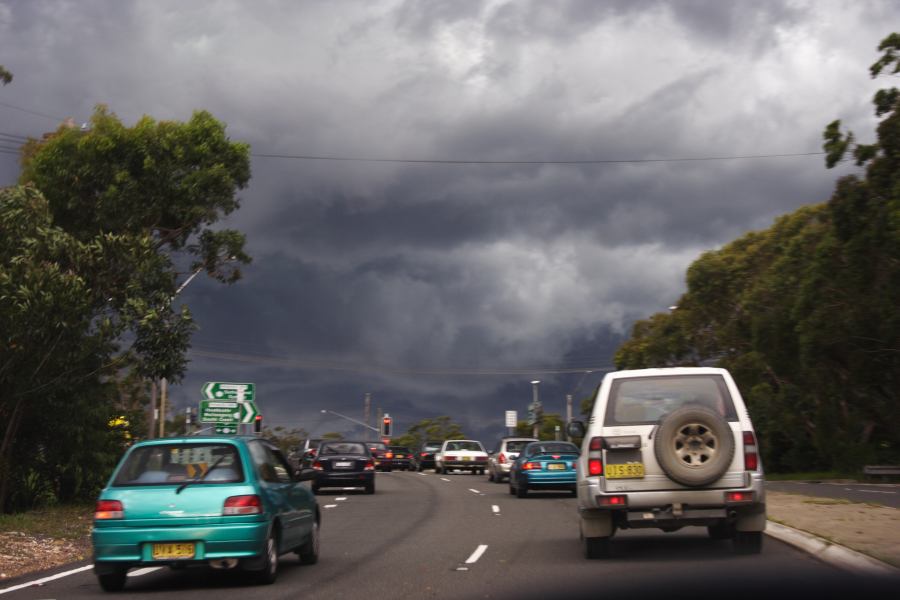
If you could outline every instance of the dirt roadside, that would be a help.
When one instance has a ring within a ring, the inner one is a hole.
[[[768,515],[771,520],[809,533],[873,557],[900,568],[900,510],[871,503],[862,503],[768,491],[767,496]],[[89,534],[91,514],[85,513],[83,535],[74,539],[56,539],[40,534],[11,531],[0,531],[0,588],[4,581],[30,573],[37,572],[90,557],[91,553]]]

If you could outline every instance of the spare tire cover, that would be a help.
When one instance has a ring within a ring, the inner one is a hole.
[[[658,427],[654,441],[654,454],[659,465],[672,480],[685,486],[696,487],[707,485],[721,478],[727,470],[732,461],[735,449],[734,435],[728,423],[721,415],[709,408],[701,405],[685,405],[663,417]]]

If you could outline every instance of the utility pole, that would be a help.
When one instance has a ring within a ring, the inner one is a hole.
[[[573,394],[566,394],[566,425],[572,421],[573,417],[572,411],[573,409]],[[569,436],[567,431],[566,437],[567,441],[572,442],[571,436]]]
[[[160,380],[159,427],[159,437],[161,438],[165,437],[165,432],[167,391],[167,379],[163,377]]]
[[[377,410],[376,423],[377,423],[381,424],[383,416],[382,408],[378,406]],[[380,441],[381,438],[381,431],[380,429],[376,430],[378,431],[377,436]]]
[[[157,386],[156,379],[152,379],[151,384],[150,411],[148,433],[148,438],[152,439],[156,437],[157,409]]]
[[[364,398],[364,412],[363,421],[367,427],[370,426],[371,399],[371,393],[366,392]]]

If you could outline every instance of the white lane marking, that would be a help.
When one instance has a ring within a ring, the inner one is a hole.
[[[131,571],[126,575],[129,577],[138,577],[161,569],[163,567],[147,567],[145,568],[138,569]]]
[[[344,501],[348,498],[344,497],[337,497],[333,500],[338,501]]]
[[[427,475],[426,473],[422,472],[418,472],[418,475],[422,475],[423,476]]]
[[[494,514],[499,514],[500,512],[500,507],[497,505],[492,505],[492,510]]]
[[[443,481],[449,482],[452,480],[445,478],[441,477],[440,479]]]
[[[893,494],[898,493],[894,491],[872,490],[866,489],[862,489],[844,488],[847,490],[868,493],[872,493]]]
[[[479,494],[480,496],[481,492],[479,490],[471,488],[469,488],[469,491],[474,492],[472,493]]]
[[[472,554],[465,562],[467,564],[472,564],[478,561],[484,553],[488,547],[487,545],[481,543]]]
[[[87,565],[78,568],[42,578],[24,583],[4,589],[0,589],[0,595],[21,589],[33,586],[40,586],[47,582],[85,571],[93,568],[93,565]]]
[[[337,507],[339,505],[335,504],[330,504],[328,505],[324,505],[324,508],[328,509]]]
[[[341,488],[346,491],[347,490],[354,490],[357,488],[351,487],[343,487],[345,488]]]

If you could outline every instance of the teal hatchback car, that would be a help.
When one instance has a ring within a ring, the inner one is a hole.
[[[272,583],[276,579],[279,555],[296,551],[302,564],[314,564],[318,558],[321,515],[314,494],[302,481],[312,476],[312,470],[296,475],[278,448],[262,438],[247,436],[212,436],[156,439],[140,442],[128,449],[97,500],[92,532],[94,571],[104,591],[118,591],[124,587],[129,567],[150,565],[180,567],[203,564],[218,569],[243,568],[257,583]]]

